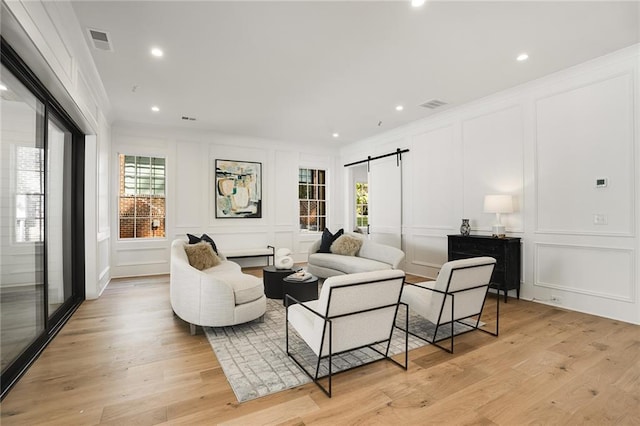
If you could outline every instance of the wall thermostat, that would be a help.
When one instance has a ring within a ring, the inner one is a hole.
[[[596,187],[598,188],[607,187],[608,183],[608,179],[606,178],[597,178],[596,181]]]

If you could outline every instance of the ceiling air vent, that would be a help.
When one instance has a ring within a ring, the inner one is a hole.
[[[90,38],[93,44],[94,48],[101,50],[108,51],[114,51],[110,43],[110,37],[108,33],[104,31],[88,28],[87,28]]]
[[[421,106],[425,108],[434,109],[435,109],[447,104],[447,102],[441,100],[435,99],[431,99],[420,105]]]

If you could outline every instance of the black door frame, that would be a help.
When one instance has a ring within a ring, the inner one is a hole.
[[[48,314],[46,268],[44,280],[45,285],[44,296],[44,330],[32,343],[2,374],[0,400],[4,399],[8,392],[39,356],[79,306],[85,298],[84,192],[85,154],[85,135],[44,85],[4,38],[0,37],[0,58],[2,63],[44,105],[44,123],[43,142],[46,150],[47,136],[47,125],[49,117],[54,117],[72,133],[71,152],[71,192],[72,198],[70,211],[72,227],[69,237],[71,244],[71,264],[72,296],[63,303],[50,318]],[[44,264],[47,264],[46,243],[44,249]]]

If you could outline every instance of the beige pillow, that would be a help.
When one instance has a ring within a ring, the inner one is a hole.
[[[188,259],[190,265],[199,270],[207,269],[217,265],[221,262],[220,258],[216,255],[211,246],[207,241],[203,241],[196,244],[188,244],[184,246]]]
[[[330,248],[331,253],[342,255],[351,256],[355,256],[361,248],[363,241],[359,238],[348,235],[342,235],[334,241]]]

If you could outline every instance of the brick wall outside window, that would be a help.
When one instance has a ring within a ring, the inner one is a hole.
[[[166,201],[165,196],[166,173],[165,158],[120,155],[119,216],[119,232],[120,238],[165,238],[165,229]]]

